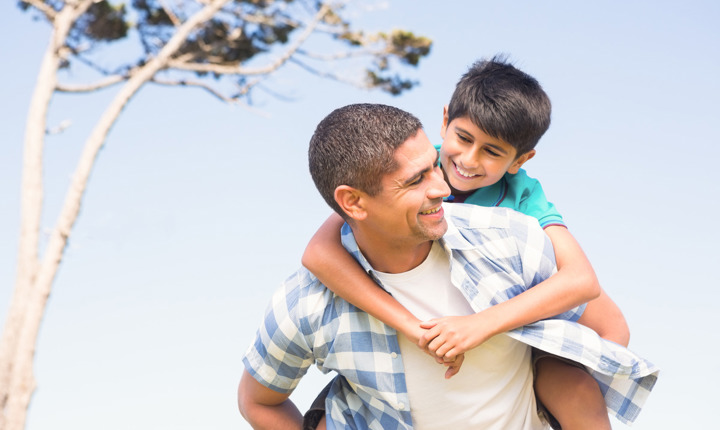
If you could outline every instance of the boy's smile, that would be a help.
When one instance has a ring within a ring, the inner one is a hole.
[[[441,130],[441,135],[444,139],[440,152],[440,157],[446,179],[455,194],[469,193],[477,189],[492,185],[499,181],[505,173],[517,173],[522,164],[534,156],[533,150],[516,158],[517,151],[512,145],[497,138],[492,137],[480,129],[467,117],[457,118],[447,125],[447,116],[444,116],[443,126]]]

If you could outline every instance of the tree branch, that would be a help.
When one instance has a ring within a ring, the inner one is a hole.
[[[296,58],[292,58],[291,61],[307,71],[322,78],[330,79],[339,82],[347,84],[363,89],[368,89],[371,87],[369,85],[360,83],[356,81],[345,78],[333,73],[325,72],[320,71],[300,61]]]
[[[165,86],[184,86],[201,88],[220,100],[224,102],[234,104],[239,103],[240,98],[248,92],[254,86],[259,82],[256,82],[245,85],[237,94],[230,96],[225,95],[210,85],[200,81],[178,80],[164,80],[155,78],[151,82]]]
[[[174,13],[171,8],[167,7],[166,2],[163,0],[159,0],[159,2],[161,6],[175,27],[180,27],[181,23],[180,19]]]
[[[234,65],[220,65],[200,63],[183,62],[176,59],[172,59],[168,61],[168,67],[176,69],[196,72],[213,73],[223,75],[234,74],[250,76],[253,75],[263,75],[268,74],[279,68],[288,61],[299,49],[314,31],[318,24],[331,9],[330,5],[324,4],[315,16],[304,32],[283,55],[273,62],[263,67],[251,68],[246,68]]]
[[[49,21],[53,22],[57,15],[57,11],[45,3],[41,0],[23,0],[24,2],[29,4],[41,12],[47,17]]]
[[[108,87],[127,80],[130,77],[126,75],[113,75],[94,83],[81,85],[61,84],[56,85],[56,89],[58,92],[73,93],[77,93],[90,92]]]
[[[325,61],[327,62],[367,56],[375,56],[386,55],[391,53],[389,49],[367,49],[361,50],[340,52],[333,54],[320,54],[302,50],[298,50],[297,53],[309,58],[316,60]]]

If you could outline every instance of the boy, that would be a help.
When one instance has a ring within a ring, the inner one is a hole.
[[[311,241],[301,262],[323,282],[340,296],[394,328],[448,366],[446,378],[454,376],[462,366],[463,353],[483,343],[495,335],[532,322],[551,317],[563,318],[563,313],[589,302],[579,322],[595,330],[604,338],[626,346],[629,339],[627,327],[620,311],[601,289],[590,264],[551,203],[547,202],[539,183],[525,174],[521,166],[535,155],[534,147],[550,125],[550,101],[536,80],[497,57],[473,65],[457,85],[449,105],[444,111],[441,134],[444,140],[440,149],[440,161],[446,180],[453,192],[448,201],[490,206],[509,207],[536,218],[552,241],[559,271],[550,278],[516,297],[470,316],[437,318],[422,323],[370,279],[340,245],[339,232],[342,221],[339,217],[331,217]],[[536,356],[535,390],[538,398],[549,413],[547,418],[555,428],[611,428],[602,394],[596,382],[582,369],[553,356]]]

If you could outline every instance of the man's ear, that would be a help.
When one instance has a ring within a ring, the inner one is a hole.
[[[445,140],[445,135],[447,130],[448,122],[448,105],[443,106],[443,118],[441,130],[441,138]]]
[[[509,173],[514,174],[518,173],[519,169],[521,168],[524,163],[533,158],[536,153],[534,149],[527,152],[516,159],[512,164],[508,170]]]
[[[340,185],[335,190],[334,196],[335,200],[343,211],[346,213],[349,218],[356,220],[363,220],[367,215],[365,208],[364,199],[365,193],[352,187],[345,185]]]

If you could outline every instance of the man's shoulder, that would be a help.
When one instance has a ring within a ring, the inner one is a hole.
[[[509,208],[503,207],[489,207],[470,204],[458,203],[452,203],[443,205],[449,223],[457,228],[472,229],[509,229],[518,224],[536,225],[538,221],[534,218]]]
[[[271,306],[277,310],[280,308],[285,310],[294,319],[302,319],[310,317],[314,315],[323,314],[326,307],[332,303],[332,292],[325,287],[309,270],[301,266],[299,269],[285,279],[277,290],[273,294]]]

